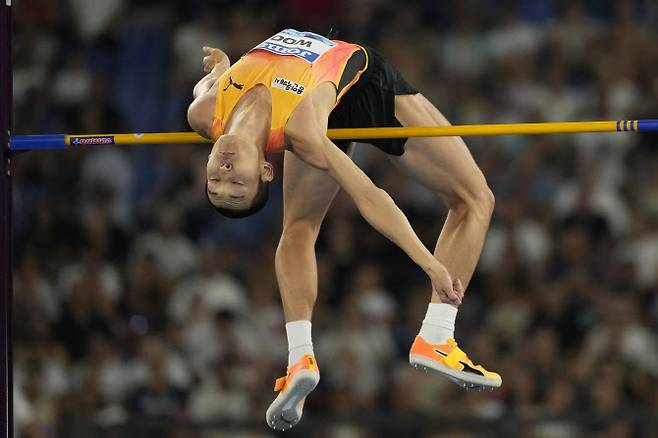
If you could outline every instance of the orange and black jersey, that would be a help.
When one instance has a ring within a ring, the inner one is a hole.
[[[319,85],[325,82],[332,82],[338,91],[336,105],[338,105],[342,97],[358,79],[367,66],[365,51],[361,46],[338,40],[330,40],[322,36],[309,32],[301,32],[291,29],[286,29],[269,38],[249,51],[220,77],[211,134],[214,141],[222,134],[233,110],[241,97],[254,86],[261,84],[268,88],[272,97],[272,119],[266,148],[266,152],[279,152],[284,150],[284,131],[286,123],[298,104]],[[361,69],[349,75],[343,75],[353,54],[361,52],[363,61]],[[349,76],[349,82],[340,81],[345,76]]]

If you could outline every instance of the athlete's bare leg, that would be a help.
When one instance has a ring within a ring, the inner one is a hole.
[[[468,285],[480,256],[494,206],[494,198],[481,171],[476,164],[467,147],[460,137],[433,137],[429,138],[411,138],[407,141],[404,154],[400,157],[393,157],[392,160],[409,172],[417,181],[438,195],[449,206],[449,213],[435,248],[434,255],[445,266],[452,277],[460,279],[465,290]],[[403,126],[427,126],[450,125],[444,116],[422,94],[395,96],[395,109],[396,117]],[[431,301],[437,303],[441,302],[439,296],[433,291]]]
[[[284,213],[283,218],[283,230],[276,254],[275,267],[286,321],[311,320],[312,312],[317,296],[317,268],[315,250],[315,244],[321,224],[331,203],[339,189],[338,185],[327,172],[316,169],[304,163],[291,152],[285,152],[284,163],[283,198]]]
[[[283,232],[277,249],[275,263],[278,282],[284,310],[289,347],[288,371],[285,377],[276,380],[275,389],[279,393],[266,411],[266,420],[269,426],[277,430],[286,430],[293,426],[301,419],[305,397],[316,387],[319,380],[319,372],[313,357],[310,324],[313,309],[317,296],[317,269],[315,251],[315,244],[321,224],[330,205],[338,190],[338,185],[327,172],[321,171],[306,164],[287,150],[284,157],[284,203]],[[308,332],[301,328],[308,325]],[[294,343],[299,344],[293,348]]]
[[[446,267],[452,278],[460,281],[463,288],[467,287],[481,253],[494,205],[494,199],[484,177],[461,138],[457,137],[409,138],[403,156],[392,159],[411,174],[417,181],[437,194],[450,208],[433,254]],[[457,310],[446,304],[442,304],[439,296],[433,290],[431,301],[421,328],[410,349],[409,360],[411,365],[447,378],[465,388],[494,389],[502,384],[501,376],[473,363],[454,340],[454,324]],[[396,117],[405,126],[448,125],[447,119],[421,94],[395,97]]]

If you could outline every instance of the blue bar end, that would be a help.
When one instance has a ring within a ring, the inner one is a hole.
[[[43,150],[56,149],[64,149],[67,147],[66,142],[66,134],[55,134],[53,135],[14,135],[10,137],[10,150],[15,151]]]
[[[638,123],[637,127],[637,131],[641,132],[658,131],[658,119],[655,119],[651,120],[639,120]]]

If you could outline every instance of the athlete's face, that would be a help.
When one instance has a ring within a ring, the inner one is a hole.
[[[262,167],[259,151],[255,146],[234,138],[229,141],[219,139],[215,144],[208,158],[207,170],[208,197],[214,206],[233,209],[249,208],[258,189],[258,185],[262,174]],[[265,162],[266,166],[270,164]]]

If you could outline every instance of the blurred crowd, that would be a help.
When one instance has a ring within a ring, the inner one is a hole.
[[[658,137],[646,134],[586,134],[476,138],[466,140],[496,196],[496,210],[479,267],[458,315],[456,336],[475,361],[503,374],[503,388],[489,393],[466,393],[450,382],[416,371],[407,365],[408,348],[422,321],[430,293],[429,280],[404,254],[365,223],[347,196],[338,195],[318,240],[319,301],[314,316],[314,346],[323,376],[319,387],[307,400],[304,421],[287,436],[351,437],[424,436],[651,437],[658,431]],[[14,275],[14,410],[17,437],[156,436],[160,437],[267,436],[263,413],[273,398],[273,379],[284,374],[287,354],[284,324],[273,265],[281,219],[280,184],[273,184],[268,207],[247,220],[222,219],[207,203],[204,192],[207,145],[108,147],[19,155],[14,161],[15,270]],[[454,123],[478,123],[658,118],[658,4],[654,1],[467,0],[458,2],[371,0],[204,1],[200,0],[25,0],[15,3],[14,84],[16,133],[188,131],[185,114],[194,82],[201,76],[202,45],[221,47],[233,59],[285,26],[326,34],[333,26],[341,39],[376,47]],[[405,210],[423,242],[433,248],[446,212],[439,200],[412,183],[371,146],[358,145],[355,160]],[[280,176],[282,158],[272,156]]]

